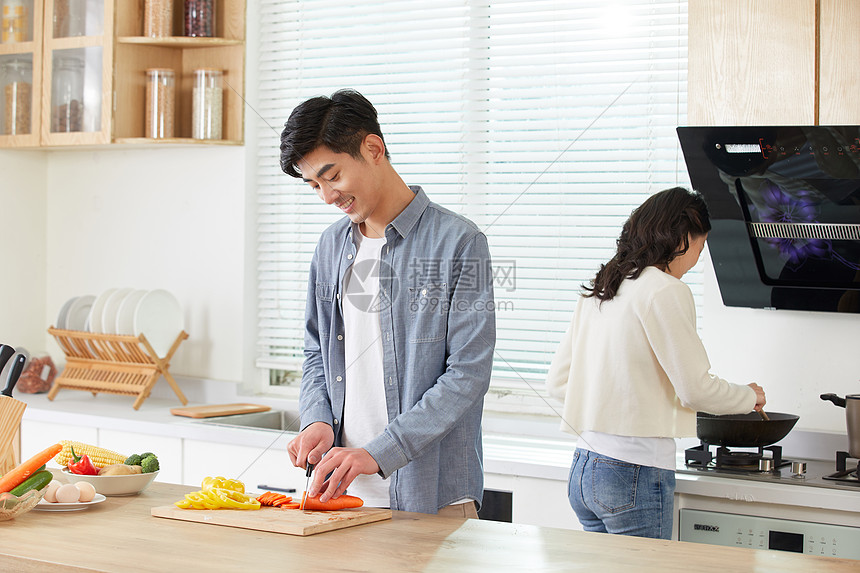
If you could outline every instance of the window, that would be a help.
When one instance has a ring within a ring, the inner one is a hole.
[[[359,90],[376,105],[394,166],[408,184],[422,185],[431,200],[471,218],[487,235],[494,261],[498,337],[493,380],[496,404],[541,409],[544,375],[559,340],[571,317],[579,289],[612,254],[623,221],[646,196],[671,185],[690,185],[674,129],[686,120],[686,1],[632,0],[613,2],[527,0],[476,2],[460,0],[369,2],[264,0],[260,17],[259,112],[269,125],[261,127],[258,173],[259,221],[259,367],[272,371],[271,383],[292,382],[301,363],[307,269],[318,237],[341,214],[322,203],[306,185],[283,174],[278,167],[280,130],[292,109],[307,98],[349,87]],[[701,271],[686,276],[698,300],[701,295]]]

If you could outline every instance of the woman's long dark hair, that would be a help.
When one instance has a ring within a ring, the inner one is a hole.
[[[661,191],[651,196],[632,212],[622,229],[615,256],[608,262],[602,265],[589,286],[582,285],[587,297],[596,297],[602,301],[612,300],[616,294],[620,285],[625,278],[636,279],[646,267],[653,265],[665,271],[673,259],[685,253],[689,247],[689,238],[704,235],[711,229],[707,206],[700,193],[679,187]]]

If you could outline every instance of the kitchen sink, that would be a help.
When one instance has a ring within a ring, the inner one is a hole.
[[[300,422],[298,413],[293,411],[277,410],[271,410],[264,412],[230,415],[201,419],[199,423],[222,426],[256,429],[281,432],[285,431],[298,432]]]

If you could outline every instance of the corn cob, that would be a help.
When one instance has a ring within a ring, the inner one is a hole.
[[[62,450],[55,456],[54,461],[63,467],[67,467],[68,463],[73,460],[71,449],[74,448],[74,453],[79,456],[86,454],[97,468],[101,468],[113,464],[123,464],[127,458],[121,454],[107,449],[75,441],[65,440],[61,440]]]

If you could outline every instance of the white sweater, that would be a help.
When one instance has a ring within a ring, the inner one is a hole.
[[[696,435],[696,411],[718,414],[746,413],[754,409],[756,398],[754,391],[747,386],[732,384],[709,373],[710,365],[706,352],[696,330],[694,301],[689,286],[655,267],[647,267],[637,280],[623,280],[614,299],[601,303],[596,297],[580,298],[572,321],[562,340],[550,367],[546,383],[551,396],[564,401],[562,431],[578,434],[585,430],[625,436],[652,437],[683,437]]]

